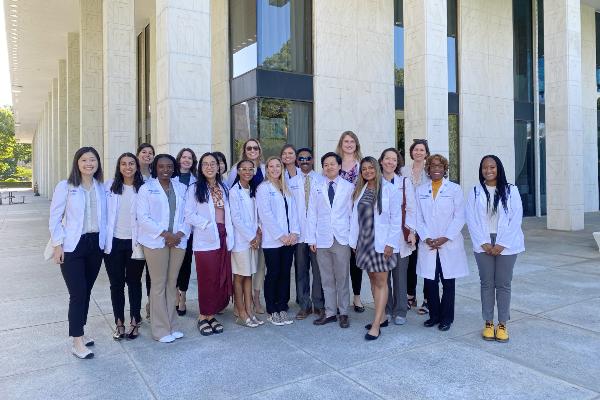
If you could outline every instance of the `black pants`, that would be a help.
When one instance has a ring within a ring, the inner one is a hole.
[[[264,293],[267,311],[270,315],[275,312],[287,311],[289,308],[288,304],[290,297],[291,268],[296,245],[292,246],[284,246],[276,248],[263,249],[265,260],[266,272],[264,284]]]
[[[177,282],[177,287],[180,291],[185,292],[188,290],[191,273],[191,267],[193,256],[193,235],[190,235],[187,244],[185,255],[178,275]]]
[[[125,316],[124,317],[125,299],[124,290],[125,284],[127,284],[131,319],[138,323],[141,321],[140,309],[141,309],[142,290],[142,284],[141,280],[145,264],[145,260],[137,260],[131,259],[132,251],[132,243],[131,239],[123,239],[113,238],[112,249],[110,254],[105,255],[105,265],[110,283],[111,298],[115,323],[117,325],[119,320],[123,325]]]
[[[150,274],[148,268],[147,263],[145,264],[145,268],[146,274],[145,272],[146,289],[148,300],[149,301],[151,285],[151,281]]]
[[[61,272],[65,281],[69,294],[69,308],[68,312],[69,328],[69,336],[76,337],[81,337],[84,333],[84,326],[86,325],[91,292],[101,266],[102,260],[102,252],[99,246],[99,233],[88,233],[82,235],[74,251],[64,253],[64,261],[61,265]]]
[[[445,324],[452,324],[454,320],[455,286],[455,279],[444,279],[443,273],[438,252],[436,258],[436,268],[434,280],[432,280],[425,278],[424,280],[428,295],[428,302],[430,318],[435,321]],[[443,287],[443,294],[440,302],[438,281],[441,280]]]
[[[416,269],[418,257],[418,245],[417,247],[409,256],[409,260],[407,272],[407,295],[413,297],[417,296],[416,295],[417,278]],[[427,299],[427,288],[425,284],[423,287],[423,295],[425,302]],[[418,244],[418,239],[416,243]]]
[[[354,295],[360,295],[361,289],[362,278],[362,274],[363,270],[359,268],[356,264],[356,259],[355,252],[351,250],[350,263],[350,274],[352,287]]]

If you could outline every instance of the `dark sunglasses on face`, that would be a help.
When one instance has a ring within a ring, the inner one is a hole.
[[[299,162],[302,162],[311,161],[313,157],[312,156],[309,156],[305,157],[300,157],[298,158]]]
[[[246,149],[246,151],[258,151],[261,149],[257,146],[247,146]]]

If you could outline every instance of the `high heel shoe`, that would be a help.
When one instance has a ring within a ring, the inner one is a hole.
[[[139,329],[140,325],[139,323],[135,323],[132,321],[130,325],[130,331],[126,334],[126,338],[129,340],[133,340],[137,338],[139,335]]]
[[[185,316],[187,307],[186,306],[186,292],[178,291],[176,310],[179,316]],[[179,307],[181,303],[183,303],[183,307]]]
[[[114,333],[113,334],[113,339],[118,341],[124,338],[125,336],[125,329],[124,325],[117,325]]]
[[[378,339],[381,335],[381,330],[380,330],[377,336],[370,335],[368,332],[365,335],[365,340],[370,341],[372,341]]]

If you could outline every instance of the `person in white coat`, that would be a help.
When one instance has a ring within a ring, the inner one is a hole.
[[[454,320],[455,278],[467,276],[469,272],[466,254],[464,248],[464,241],[461,231],[465,223],[465,214],[463,192],[460,186],[446,179],[448,171],[448,160],[440,154],[435,154],[427,158],[425,168],[431,180],[430,184],[418,186],[416,193],[418,209],[417,231],[421,239],[419,245],[417,274],[424,278],[424,283],[427,287],[427,292],[430,318],[424,322],[424,326],[431,327],[438,325],[438,329],[442,331],[449,330]],[[443,295],[440,302],[438,280],[442,280],[443,290]]]
[[[382,170],[382,174],[384,179],[391,184],[399,191],[401,202],[400,206],[403,210],[403,234],[400,240],[400,250],[397,259],[397,265],[392,269],[388,275],[388,300],[386,306],[386,319],[391,320],[397,325],[402,325],[406,323],[406,318],[408,309],[407,296],[407,273],[409,258],[415,248],[416,238],[415,239],[416,223],[416,205],[413,187],[411,181],[406,177],[400,177],[398,174],[403,163],[403,159],[400,153],[394,148],[389,148],[384,150],[378,160]],[[409,234],[404,234],[405,228]]]
[[[266,173],[266,168],[264,163],[262,162],[263,158],[261,145],[258,139],[250,138],[245,141],[242,145],[239,160],[249,160],[254,163],[255,173],[252,179],[252,184],[257,187],[265,179]],[[265,262],[263,252],[259,252],[259,258],[257,271],[253,276],[253,295],[254,311],[259,314],[264,314],[265,311],[260,302],[260,294],[263,287],[265,276]],[[226,187],[231,187],[237,175],[236,165],[233,165],[225,183]]]
[[[266,179],[258,186],[256,198],[259,218],[261,223],[263,236],[262,245],[266,266],[266,273],[264,286],[265,299],[269,322],[275,325],[285,325],[293,323],[293,319],[289,318],[287,312],[289,308],[291,268],[295,248],[300,232],[298,222],[296,206],[283,176],[283,165],[280,159],[276,157],[271,157],[266,161],[267,171]]]
[[[285,144],[282,148],[280,153],[280,157],[284,166],[284,177],[288,183],[291,178],[293,178],[300,173],[300,169],[298,165],[297,157],[298,153],[294,145],[290,144]]]
[[[117,161],[114,179],[109,180],[105,185],[108,216],[107,221],[107,230],[104,261],[110,283],[111,299],[116,328],[112,339],[119,340],[124,338],[137,339],[141,318],[140,312],[142,297],[142,285],[141,280],[145,263],[144,259],[134,258],[134,249],[138,246],[137,237],[136,198],[138,190],[144,183],[139,167],[139,162],[135,155],[127,152],[122,154]],[[124,322],[125,295],[123,291],[127,283],[130,314],[130,330],[126,334]]]
[[[324,177],[312,184],[310,191],[310,198],[308,204],[308,212],[305,223],[306,228],[305,241],[310,247],[311,253],[316,255],[319,274],[324,295],[324,304],[325,310],[319,313],[319,317],[312,322],[316,325],[324,325],[328,323],[337,321],[336,313],[339,309],[339,324],[341,328],[349,328],[348,310],[349,302],[349,270],[350,252],[349,241],[350,221],[352,213],[352,196],[355,186],[339,176],[342,160],[340,156],[332,151],[322,156],[321,161]],[[313,295],[315,290],[313,286]]]
[[[521,227],[523,211],[521,199],[517,187],[508,183],[503,165],[500,159],[494,155],[486,155],[481,160],[479,170],[479,183],[468,194],[466,217],[475,256],[479,271],[481,288],[482,315],[485,322],[481,337],[485,340],[494,340],[506,343],[509,339],[506,324],[510,317],[511,283],[517,255],[525,250],[523,232]],[[496,330],[494,324],[494,309],[495,301],[497,302],[498,316],[498,325]]]
[[[176,308],[178,315],[183,316],[186,314],[186,293],[188,289],[191,273],[191,266],[193,255],[192,245],[193,241],[193,234],[188,238],[186,252],[179,273],[177,280],[177,304]],[[179,151],[176,157],[177,166],[179,170],[179,175],[174,179],[188,187],[196,182],[198,160],[192,149],[188,148],[184,148]]]
[[[397,264],[396,258],[400,248],[400,238],[402,231],[401,202],[400,192],[392,185],[383,179],[378,162],[375,158],[369,156],[360,161],[360,176],[353,194],[354,203],[349,237],[350,247],[356,250],[356,260],[357,266],[368,273],[375,306],[375,312],[373,322],[364,326],[368,331],[365,335],[365,340],[377,340],[381,335],[380,326],[387,326],[384,320],[385,307],[388,299],[388,288],[387,284],[388,272],[395,268]]]
[[[77,358],[88,359],[95,355],[87,348],[95,342],[83,335],[87,319],[91,292],[102,264],[102,252],[106,239],[106,201],[100,157],[94,147],[81,147],[74,155],[70,174],[67,180],[59,182],[54,191],[50,208],[49,226],[54,262],[59,265],[69,293],[69,308],[68,312],[69,334],[73,339],[71,351]]]
[[[248,160],[241,160],[236,167],[238,176],[230,190],[230,206],[232,223],[234,228],[234,246],[231,253],[232,268],[234,283],[234,304],[237,316],[236,323],[248,327],[256,327],[264,323],[254,314],[252,296],[252,275],[257,272],[258,254],[262,238],[262,233],[258,222],[258,213],[256,205],[256,187],[251,183],[254,175],[254,164]]]
[[[298,150],[298,159],[301,167],[297,174],[288,180],[288,186],[296,204],[300,230],[300,234],[294,257],[296,292],[296,298],[301,310],[296,314],[296,319],[301,320],[305,319],[314,312],[320,315],[324,314],[324,298],[316,253],[310,251],[307,241],[307,217],[311,188],[317,185],[324,177],[313,170],[313,158],[312,149],[304,148]],[[313,278],[311,288],[311,269]]]
[[[143,245],[143,250],[150,274],[152,285],[150,291],[150,306],[152,335],[154,339],[162,343],[168,343],[184,336],[177,328],[176,313],[176,284],[178,275],[185,253],[190,228],[184,221],[184,214],[186,186],[174,179],[176,168],[175,158],[167,154],[159,154],[154,159],[151,170],[153,176],[138,191],[137,202],[138,242]]]
[[[215,318],[216,314],[226,308],[233,293],[232,284],[231,256],[230,252],[234,244],[234,232],[230,213],[229,194],[220,177],[217,157],[212,153],[203,153],[199,160],[200,169],[197,182],[189,188],[186,199],[185,220],[193,229],[193,247],[196,265],[198,288],[199,315],[197,327],[201,335],[206,336],[223,333],[223,325]]]

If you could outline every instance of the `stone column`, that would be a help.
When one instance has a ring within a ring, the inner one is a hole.
[[[94,146],[102,158],[103,152],[103,116],[102,112],[103,98],[103,54],[102,45],[103,41],[102,28],[102,0],[80,0],[80,108],[81,112],[80,127],[80,140],[81,146]]]
[[[60,176],[60,138],[58,118],[59,118],[58,93],[58,79],[53,77],[52,84],[52,96],[51,100],[52,106],[51,112],[52,130],[52,186],[54,187],[59,182]]]
[[[81,147],[80,128],[80,50],[79,33],[75,32],[68,33],[67,64],[67,152],[68,168],[75,151]]]
[[[211,1],[210,5],[211,41],[211,92],[212,124],[212,139],[213,149],[228,154],[230,150],[230,139],[231,135],[230,126],[230,97],[229,74],[229,35],[228,2],[224,1]],[[236,154],[231,161],[237,158]]]
[[[66,178],[68,173],[67,170],[68,166],[67,143],[68,136],[67,135],[67,69],[66,60],[63,59],[58,62],[59,77],[58,78],[58,156],[57,182]]]
[[[183,2],[175,0],[156,0],[156,46],[157,106],[157,131],[155,136],[157,151],[174,154],[182,147],[191,147],[199,154],[211,150],[212,137],[211,132],[211,104],[210,81],[211,76],[210,15],[210,0],[201,0],[190,2]]]
[[[54,188],[52,185],[52,147],[52,107],[52,92],[48,92],[48,99],[45,104],[44,113],[44,119],[43,123],[44,127],[45,147],[45,162],[44,162],[46,186],[47,197],[51,200]]]
[[[582,3],[581,8],[581,25],[582,31],[581,35],[582,63],[582,112],[584,152],[583,163],[584,208],[585,212],[598,211],[599,207],[598,172],[598,142],[597,104],[596,73],[596,38],[595,9]]]
[[[583,149],[582,108],[581,32],[580,0],[554,0],[545,2],[544,13],[545,70],[546,159],[547,191],[547,225],[549,229],[570,230],[584,229]]]
[[[103,52],[104,73],[103,77],[104,87],[103,102],[104,128],[104,167],[112,170],[118,158],[124,151],[135,152],[136,138],[136,53],[134,27],[134,0],[103,0]]]
[[[447,34],[447,0],[404,0],[405,78],[404,97],[405,111],[405,155],[414,138],[428,138],[431,153],[439,153],[447,157],[449,152],[448,129],[448,87]]]
[[[314,62],[314,125],[315,151],[318,156],[335,149],[341,133],[347,130],[354,131],[359,137],[363,155],[373,155],[385,148],[395,145],[395,113],[393,68],[394,62],[393,35],[393,1],[389,0],[373,2],[358,0],[330,0],[313,2]]]

